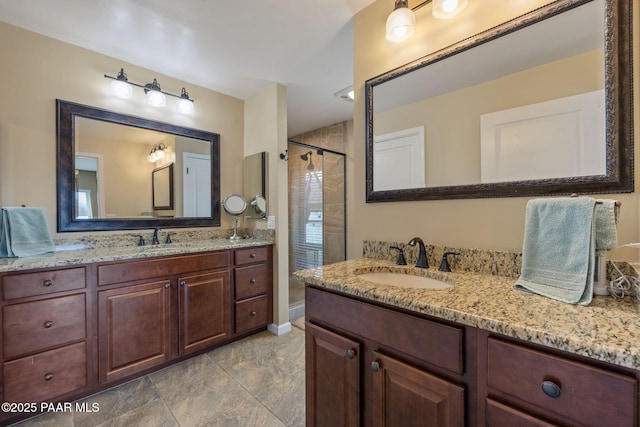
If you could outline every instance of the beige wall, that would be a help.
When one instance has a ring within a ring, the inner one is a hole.
[[[244,130],[244,104],[242,100],[173,79],[158,73],[2,23],[0,23],[0,56],[2,60],[2,76],[0,83],[0,206],[28,205],[46,208],[51,231],[56,230],[56,136],[55,99],[60,99],[183,126],[215,132],[221,134],[221,195],[242,192],[242,173]],[[103,78],[104,74],[115,75],[123,66],[131,81],[143,84],[157,78],[163,89],[178,94],[184,85],[195,100],[195,113],[190,116],[179,115],[170,107],[159,109],[147,106],[141,89],[134,87],[134,97],[129,100],[117,99],[109,93],[110,80]],[[230,218],[222,214],[222,228],[232,227]]]
[[[429,6],[416,11],[417,29],[414,37],[399,45],[385,41],[385,21],[393,7],[393,1],[379,0],[354,16],[354,86],[356,94],[354,116],[354,144],[350,147],[348,184],[350,202],[348,228],[350,258],[360,257],[362,253],[362,241],[366,239],[407,241],[414,236],[420,236],[428,243],[475,248],[520,251],[522,247],[526,198],[511,198],[382,203],[365,204],[365,111],[364,84],[366,80],[426,55],[548,2],[543,0],[525,2],[514,0],[490,0],[469,2],[469,6],[463,14],[452,20],[437,20],[431,17]],[[616,198],[622,202],[619,235],[620,244],[638,241],[638,193],[599,196]],[[634,17],[634,45],[638,47],[638,13]],[[637,60],[635,66],[635,93],[639,93]],[[638,110],[636,106],[635,118],[637,136]],[[638,11],[638,0],[634,0],[634,9]]]
[[[245,129],[244,150],[247,156],[258,152],[267,151],[269,159],[268,171],[269,175],[269,188],[267,193],[268,209],[268,216],[275,216],[276,222],[274,254],[274,325],[269,325],[269,329],[276,334],[286,332],[290,329],[288,309],[289,288],[288,277],[288,227],[287,208],[288,204],[287,183],[287,163],[279,159],[279,153],[284,153],[287,147],[286,88],[279,84],[274,83],[252,98],[246,100],[244,109],[245,119]],[[246,220],[248,226],[258,228],[267,228],[264,220]]]

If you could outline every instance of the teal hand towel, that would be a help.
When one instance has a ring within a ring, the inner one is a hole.
[[[596,255],[604,255],[605,251],[614,249],[618,246],[617,227],[619,219],[619,207],[615,200],[607,199],[598,199],[596,202],[594,216],[595,214],[596,240]]]
[[[50,252],[54,252],[55,248],[51,236],[47,223],[45,210],[42,208],[20,207],[5,207],[0,210],[0,257],[4,258],[9,257],[22,257],[36,255]]]
[[[593,283],[593,270],[595,263],[595,223],[594,219],[595,199],[586,197],[556,198],[530,200],[527,205],[521,277],[516,282],[516,289],[529,291],[571,304],[587,305],[592,301]]]

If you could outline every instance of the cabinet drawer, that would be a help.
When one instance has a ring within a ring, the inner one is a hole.
[[[246,332],[266,325],[269,321],[268,304],[268,300],[267,296],[262,296],[235,303],[235,333],[241,333]]]
[[[491,399],[486,399],[485,404],[486,418],[485,425],[490,426],[507,426],[530,427],[551,427],[555,425],[517,410],[506,405],[500,403]]]
[[[43,295],[51,293],[85,288],[86,284],[84,267],[58,270],[53,270],[4,276],[2,280],[3,299],[8,300],[32,296]]]
[[[13,358],[21,355],[64,344],[85,338],[86,334],[85,323],[85,294],[77,294],[68,296],[6,306],[3,309],[3,331],[4,353],[5,359]]]
[[[266,264],[257,265],[239,268],[235,269],[235,299],[238,300],[249,298],[267,293],[270,283],[269,270]]]
[[[163,258],[159,259],[100,265],[98,267],[98,285],[107,285],[139,280],[166,277],[178,274],[186,274],[198,271],[214,269],[226,267],[229,265],[229,252],[224,251],[197,255],[188,255],[177,257]]]
[[[256,247],[254,248],[240,249],[235,251],[235,265],[241,265],[264,261],[268,260],[268,247]]]
[[[4,385],[4,400],[8,402],[35,402],[46,401],[81,388],[87,386],[87,363],[85,342],[82,342],[65,347],[45,352],[4,363],[3,367]]]
[[[386,345],[398,351],[458,374],[464,374],[464,328],[448,325],[383,308],[307,286],[305,290],[305,313],[307,320],[317,320],[321,322]],[[354,322],[354,319],[367,319],[367,322]],[[326,315],[329,310],[332,315]]]
[[[634,425],[636,412],[637,379],[599,368],[496,339],[488,338],[487,379],[489,387],[520,400],[538,406],[543,414],[556,414],[580,424],[589,425]],[[545,381],[555,383],[559,388],[559,395],[554,399],[543,392],[542,385]],[[615,405],[610,404],[609,398],[615,399]]]

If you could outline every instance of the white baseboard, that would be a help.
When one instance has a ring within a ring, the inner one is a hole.
[[[273,323],[268,325],[267,329],[272,333],[278,336],[281,335],[291,332],[292,328],[291,322],[287,322],[281,325],[277,325]]]

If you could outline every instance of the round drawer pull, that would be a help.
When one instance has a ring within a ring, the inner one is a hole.
[[[557,384],[552,381],[547,380],[542,382],[542,386],[541,387],[544,393],[548,396],[552,398],[556,398],[560,397],[561,393],[561,387]]]
[[[380,362],[376,360],[376,361],[371,362],[371,366],[370,364],[371,369],[373,372],[377,372],[379,371],[381,366]]]
[[[45,321],[43,325],[45,329],[46,327],[47,329],[52,327],[53,326],[53,322],[51,321]]]
[[[47,280],[43,280],[42,284],[44,288],[45,287],[50,287],[54,284],[53,280],[49,279],[45,279]]]
[[[256,283],[256,279],[253,278],[248,281],[252,284],[255,284]]]
[[[251,258],[256,258],[256,254],[254,253],[252,253],[248,256]]]
[[[44,380],[47,381],[51,381],[53,379],[53,375],[52,373],[48,373],[44,375]]]
[[[355,349],[348,349],[346,352],[346,357],[351,360],[355,357],[356,353]]]
[[[255,311],[253,311],[249,314],[253,317],[255,317],[257,314],[257,312]]]
[[[186,285],[186,281],[180,281],[180,286],[185,286]]]

